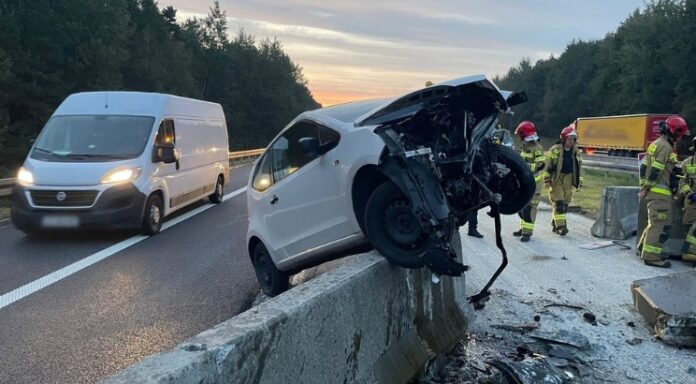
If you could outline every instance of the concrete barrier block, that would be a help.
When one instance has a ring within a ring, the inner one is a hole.
[[[463,278],[443,277],[439,284],[432,284],[429,270],[409,270],[391,266],[382,256],[372,253],[349,257],[344,264],[320,276],[192,338],[171,351],[154,355],[105,381],[110,384],[139,383],[286,383],[294,382],[321,383],[403,383],[413,379],[436,354],[448,351],[466,334],[469,312]]]
[[[596,237],[623,240],[627,239],[637,231],[639,204],[638,197],[639,187],[617,186],[605,187],[602,193],[602,199],[600,203],[599,217],[595,222],[591,229],[592,235]]]
[[[656,335],[664,342],[671,345],[690,347],[696,347],[696,295],[691,294],[696,288],[696,270],[669,275],[634,281],[631,287],[634,305],[638,311],[645,319],[648,324],[653,327]]]

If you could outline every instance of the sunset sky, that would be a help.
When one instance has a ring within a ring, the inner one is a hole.
[[[221,8],[226,11],[232,36],[242,27],[259,40],[268,37],[280,40],[289,56],[301,67],[316,100],[325,106],[342,102],[368,98],[399,95],[422,87],[427,80],[436,82],[471,74],[481,73],[491,76],[504,73],[526,56],[534,60],[560,54],[572,39],[597,39],[616,29],[633,10],[643,6],[643,0],[584,0],[572,1],[564,0],[488,1],[450,0],[427,2],[404,0],[363,1],[293,0],[220,0]],[[194,16],[205,16],[213,0],[160,0],[159,6],[172,5],[179,10],[179,20]]]

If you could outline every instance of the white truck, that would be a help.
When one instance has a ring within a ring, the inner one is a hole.
[[[71,95],[63,101],[42,129],[17,176],[17,184],[13,191],[12,221],[15,227],[27,233],[70,228],[140,228],[145,234],[156,234],[166,216],[205,197],[216,203],[221,202],[225,185],[229,182],[228,139],[225,117],[220,104],[163,94],[131,92],[86,92]]]

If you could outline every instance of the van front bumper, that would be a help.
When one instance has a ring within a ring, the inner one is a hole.
[[[76,228],[99,229],[122,229],[139,228],[142,223],[142,217],[146,196],[131,183],[125,183],[108,188],[99,194],[95,203],[89,208],[72,208],[32,206],[27,195],[35,188],[16,185],[13,190],[11,217],[14,227],[22,231],[43,230],[55,230]],[[61,191],[60,187],[49,189],[57,193]]]

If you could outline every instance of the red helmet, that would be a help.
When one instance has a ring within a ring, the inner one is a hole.
[[[536,129],[534,123],[527,121],[522,121],[517,127],[514,134],[519,136],[521,140],[537,140],[538,138]]]
[[[563,140],[567,139],[568,137],[577,138],[577,133],[575,127],[575,123],[572,124],[562,129],[560,137]]]
[[[666,119],[665,123],[669,131],[675,136],[679,138],[690,135],[690,132],[687,125],[686,121],[682,117],[678,116],[673,116]]]

